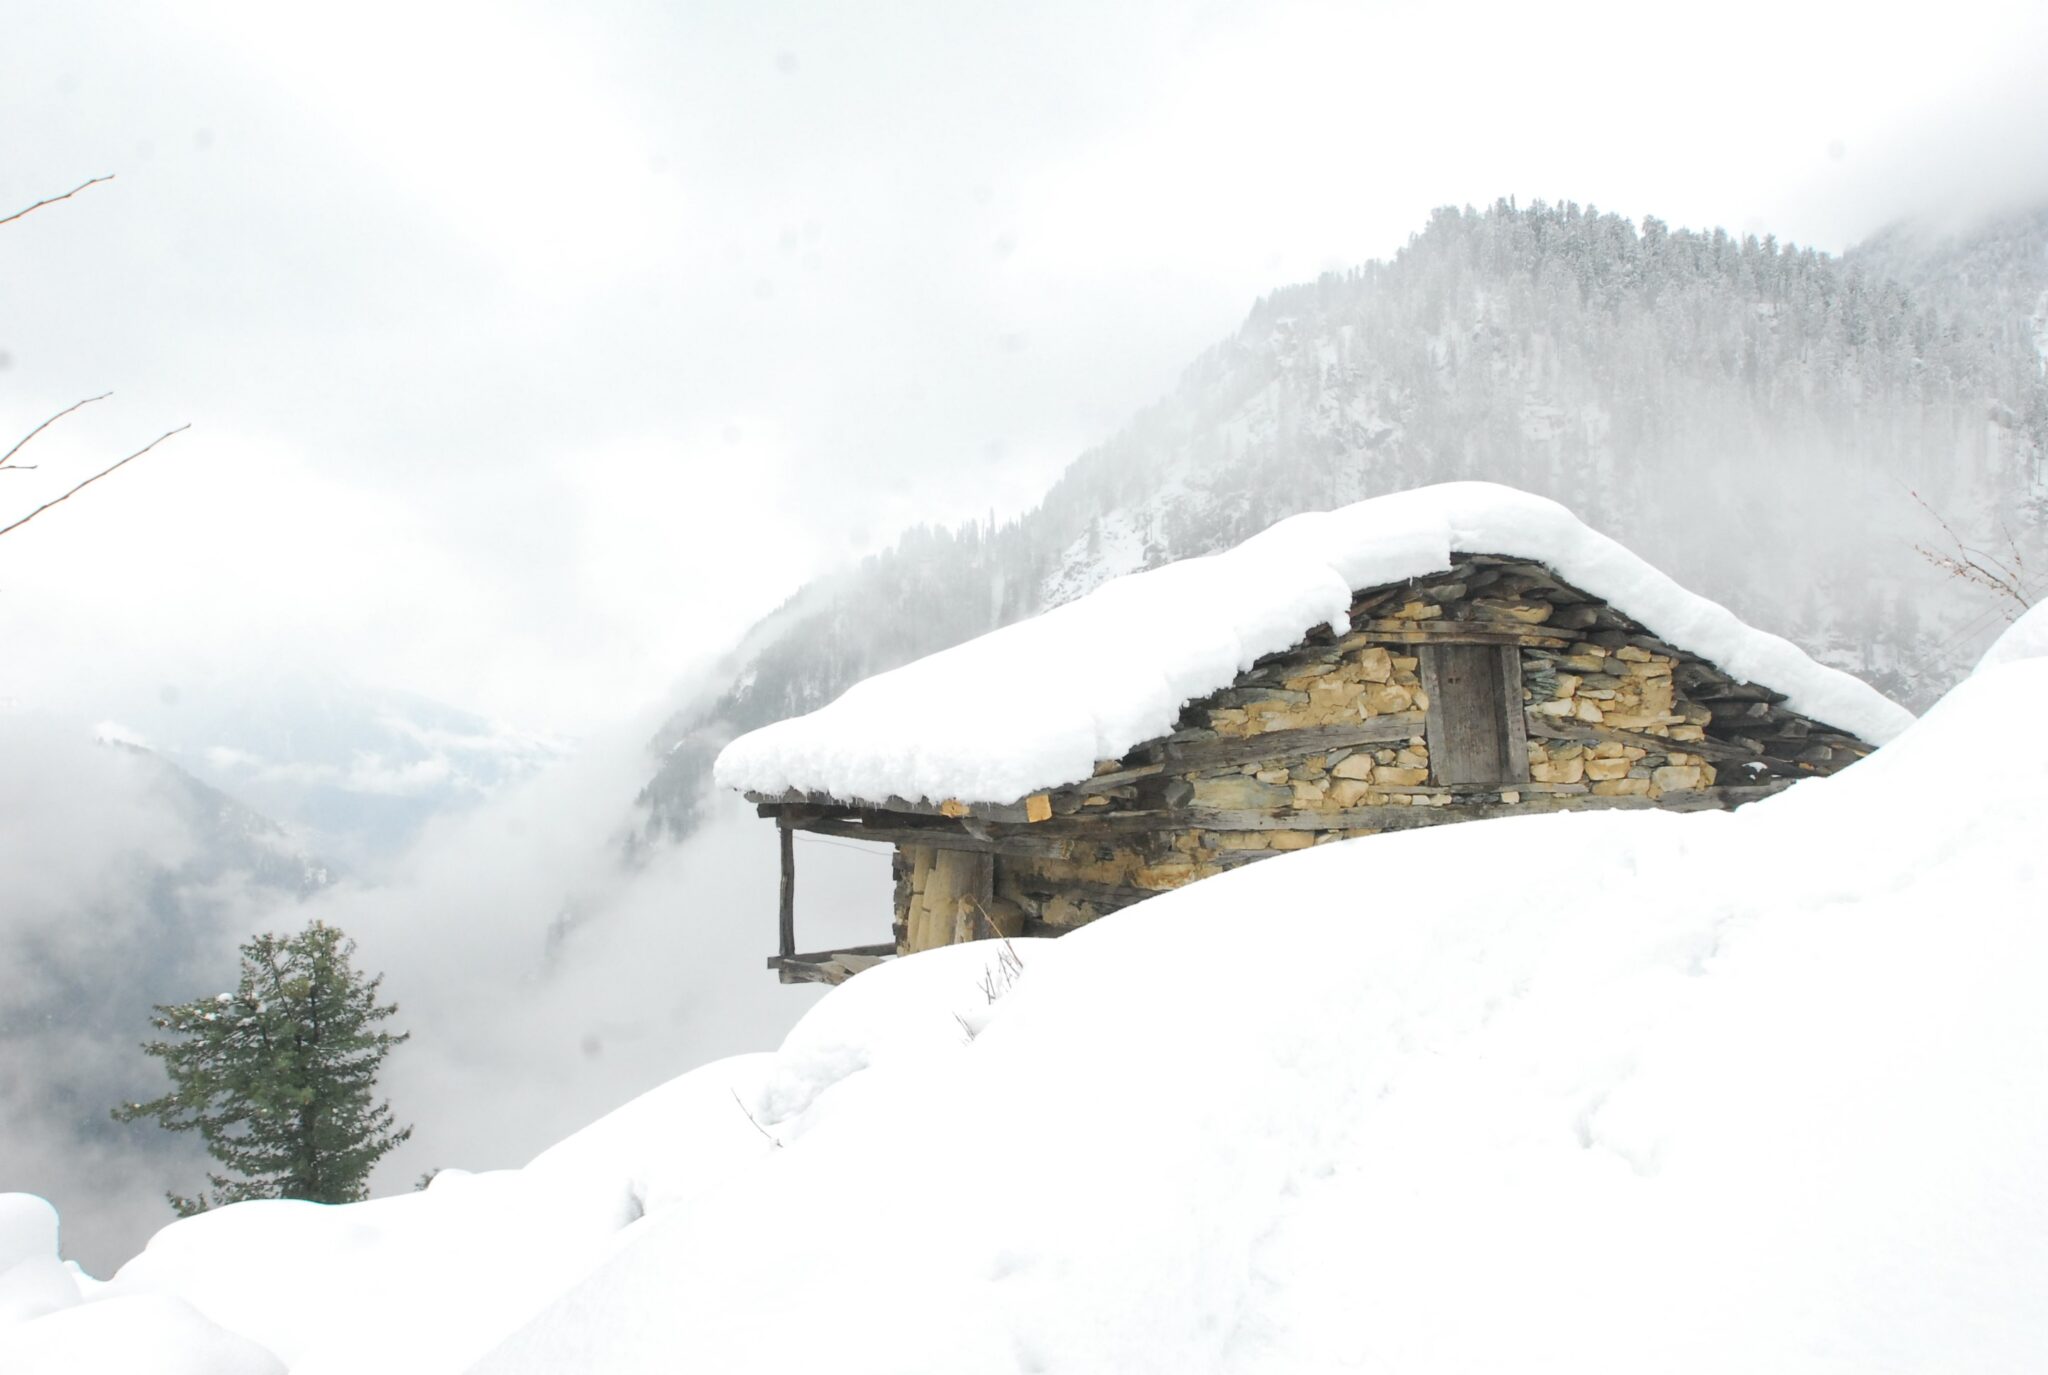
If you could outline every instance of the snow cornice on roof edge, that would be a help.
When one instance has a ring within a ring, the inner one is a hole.
[[[1090,777],[1096,763],[1171,731],[1185,702],[1225,687],[1262,656],[1288,649],[1319,623],[1344,634],[1355,591],[1449,570],[1453,553],[1505,554],[1534,560],[1676,645],[1701,655],[1732,675],[1785,693],[1790,709],[1881,745],[1912,723],[1913,715],[1859,679],[1820,664],[1787,640],[1749,626],[1726,608],[1687,590],[1616,541],[1589,528],[1558,503],[1497,484],[1462,482],[1425,487],[1288,518],[1230,550],[1115,579],[1083,598],[857,684],[823,709],[742,735],[722,750],[713,772],[719,786],[773,793],[796,789],[852,800],[920,799],[1002,803]]]

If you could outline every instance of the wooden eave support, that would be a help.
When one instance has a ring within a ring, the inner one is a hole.
[[[780,846],[779,938],[779,958],[789,958],[795,955],[794,913],[794,886],[795,882],[793,828],[790,817],[777,817],[777,823]]]

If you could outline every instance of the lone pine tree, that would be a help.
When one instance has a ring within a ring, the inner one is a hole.
[[[330,1203],[361,1200],[374,1163],[410,1135],[411,1127],[396,1127],[387,1101],[373,1101],[376,1078],[385,1056],[409,1036],[376,1029],[398,1009],[375,1001],[383,976],[364,978],[350,965],[356,944],[335,928],[316,921],[294,937],[260,934],[241,946],[239,984],[233,993],[155,1008],[154,1026],[168,1036],[144,1043],[144,1051],[162,1061],[174,1087],[160,1098],[115,1108],[117,1121],[153,1118],[168,1131],[198,1130],[210,1154],[229,1173],[209,1175],[211,1195],[167,1195],[180,1216],[247,1199],[288,1198]]]

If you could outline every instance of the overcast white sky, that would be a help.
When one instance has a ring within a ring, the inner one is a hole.
[[[0,514],[188,419],[191,432],[0,546],[0,700],[45,706],[90,676],[143,691],[313,656],[530,727],[576,733],[636,709],[817,569],[881,545],[906,523],[1023,510],[1071,458],[1157,394],[1266,289],[1394,251],[1437,204],[1545,197],[1842,248],[1892,215],[2048,183],[2048,7],[1945,6],[1936,22],[1876,8],[1209,5],[900,5],[355,3],[339,8],[186,1],[13,6],[0,50],[0,214],[107,171],[119,179],[0,231],[0,440],[87,394],[117,393],[37,443],[43,469],[0,486]]]

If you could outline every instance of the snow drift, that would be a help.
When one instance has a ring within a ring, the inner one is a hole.
[[[0,1369],[54,1370],[145,1322],[174,1356],[236,1340],[247,1370],[474,1369],[499,1375],[575,1370],[938,1371],[2035,1371],[2048,1362],[2048,1015],[2041,778],[2048,745],[2023,726],[2048,693],[2048,661],[2012,647],[1871,760],[1732,814],[1605,813],[1518,818],[1344,842],[1273,860],[1142,903],[1053,944],[1025,944],[1012,988],[990,943],[939,950],[865,972],[816,1006],[776,1053],[707,1065],[511,1173],[438,1181],[423,1194],[342,1208],[253,1203],[172,1225],[105,1287],[78,1283],[48,1308],[54,1258],[46,1214],[0,1210],[0,1297],[45,1284],[44,1310],[0,1329]]]

